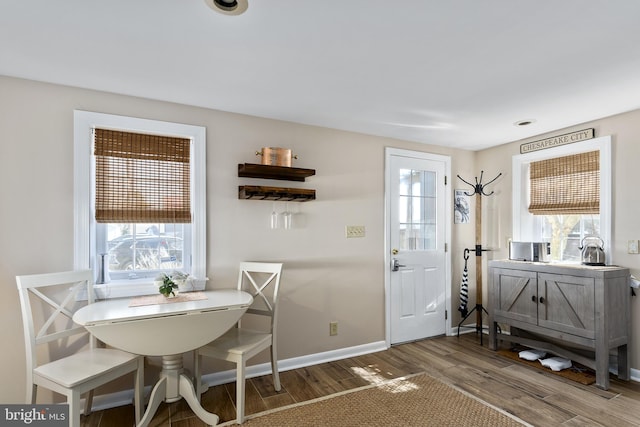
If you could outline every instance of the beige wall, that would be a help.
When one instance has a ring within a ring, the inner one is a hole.
[[[501,259],[509,257],[506,241],[511,235],[512,180],[511,157],[519,154],[520,144],[587,128],[594,128],[596,137],[611,135],[612,139],[612,188],[613,218],[611,251],[607,255],[607,261],[630,269],[633,276],[640,277],[640,254],[627,254],[627,241],[633,239],[640,240],[640,227],[638,223],[640,216],[640,191],[638,191],[638,161],[640,157],[640,110],[606,118],[501,146],[479,152],[477,157],[478,167],[488,169],[494,165],[501,165],[504,176],[495,186],[496,194],[492,202],[494,210],[491,215],[498,218],[501,223],[499,230],[495,230],[489,238],[501,244],[499,250],[488,253],[487,259]],[[640,328],[635,327],[640,319],[640,292],[638,297],[632,298],[632,334],[631,369],[640,369]],[[484,218],[491,216],[485,211]]]
[[[519,152],[519,145],[536,137],[476,153],[253,117],[193,107],[9,78],[0,76],[0,221],[3,230],[0,240],[0,288],[5,292],[0,302],[3,344],[8,351],[0,352],[0,377],[5,385],[0,392],[0,403],[20,403],[24,395],[24,349],[21,320],[14,276],[73,268],[73,109],[199,125],[207,127],[208,287],[233,287],[239,260],[281,260],[285,262],[280,330],[280,357],[284,359],[384,340],[384,147],[389,146],[452,156],[451,190],[468,188],[455,175],[471,180],[483,169],[488,180],[501,171],[504,175],[489,188],[496,194],[483,199],[483,239],[485,247],[495,248],[482,260],[507,258],[506,239],[511,236],[511,157]],[[293,165],[316,169],[317,174],[305,183],[289,183],[317,190],[317,201],[297,204],[299,225],[290,231],[269,229],[270,202],[237,200],[237,185],[253,181],[237,177],[237,163],[257,161],[253,152],[264,146],[290,147],[300,157]],[[640,194],[634,187],[640,148],[635,136],[640,134],[640,110],[552,133],[557,134],[593,126],[597,136],[613,135],[614,260],[640,278],[640,255],[626,254],[627,239],[640,239],[636,220],[640,211]],[[458,323],[457,298],[462,266],[462,249],[474,245],[474,201],[472,197],[472,224],[452,224],[452,298],[450,310],[454,327]],[[344,239],[344,225],[366,225],[365,239]],[[631,367],[640,368],[640,339],[634,339]],[[470,307],[473,307],[475,261],[470,262]],[[340,323],[339,336],[328,337],[328,324],[335,319]],[[633,324],[640,317],[637,298],[633,299]]]
[[[452,175],[474,176],[475,153],[216,111],[205,109],[4,77],[0,77],[0,207],[0,268],[2,341],[7,351],[0,352],[0,377],[5,385],[0,392],[0,403],[20,403],[24,397],[25,368],[21,318],[15,282],[15,275],[72,269],[73,265],[73,109],[198,125],[207,127],[208,287],[234,287],[238,262],[242,260],[280,260],[285,262],[280,319],[280,358],[285,359],[384,340],[384,156],[384,147],[389,146],[452,156]],[[317,190],[317,201],[297,204],[299,226],[289,231],[269,229],[270,202],[237,200],[237,185],[253,181],[237,177],[237,163],[257,161],[254,152],[264,146],[290,147],[300,157],[293,165],[317,169],[317,175],[298,185]],[[452,306],[454,325],[458,322],[457,295],[460,278],[462,248],[473,244],[473,224],[453,225]],[[366,226],[366,238],[346,240],[343,229],[346,224]],[[334,320],[339,322],[339,336],[329,337],[327,325]]]

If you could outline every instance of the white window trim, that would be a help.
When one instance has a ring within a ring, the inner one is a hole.
[[[192,159],[194,178],[191,183],[193,196],[192,203],[193,217],[191,225],[192,229],[192,247],[191,274],[195,279],[195,290],[204,290],[206,279],[206,128],[197,126],[76,110],[74,117],[74,269],[93,269],[97,275],[97,259],[95,247],[96,235],[95,222],[91,220],[95,215],[94,190],[91,177],[95,166],[92,154],[92,128],[101,127],[134,132],[146,132],[188,138],[193,141]],[[96,296],[100,298],[111,298],[158,293],[152,278],[133,280],[114,280],[107,284],[95,285]]]
[[[605,136],[585,141],[524,154],[513,156],[512,163],[513,178],[512,182],[513,194],[513,206],[512,210],[513,236],[513,241],[531,241],[532,237],[529,232],[532,228],[531,224],[525,219],[534,217],[528,213],[528,205],[529,181],[527,165],[531,162],[597,150],[600,152],[600,233],[605,245],[605,252],[612,255],[613,251],[606,249],[613,247],[612,236],[612,169],[611,136]],[[609,256],[608,263],[612,263],[613,259]]]

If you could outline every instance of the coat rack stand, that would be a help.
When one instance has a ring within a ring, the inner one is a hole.
[[[475,177],[475,185],[465,180],[459,175],[456,176],[465,183],[474,188],[472,193],[464,192],[468,196],[476,195],[475,216],[475,231],[476,243],[474,249],[465,248],[465,264],[469,252],[475,252],[476,260],[476,303],[474,308],[469,312],[465,316],[458,325],[458,336],[463,323],[470,317],[472,313],[476,312],[476,326],[475,324],[476,333],[480,335],[480,344],[483,345],[483,312],[488,315],[487,311],[483,306],[482,266],[482,253],[489,250],[482,248],[482,196],[490,196],[495,192],[485,193],[484,187],[492,183],[502,175],[500,172],[495,178],[484,184],[482,183],[484,171],[481,171],[480,178]]]

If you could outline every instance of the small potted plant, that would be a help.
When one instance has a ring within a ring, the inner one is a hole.
[[[179,285],[183,285],[188,278],[188,274],[181,272],[175,271],[169,274],[165,273],[160,274],[156,279],[156,284],[157,282],[159,288],[159,292],[167,298],[175,296],[175,292],[179,289]]]

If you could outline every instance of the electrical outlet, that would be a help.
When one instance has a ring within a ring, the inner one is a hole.
[[[639,253],[638,240],[628,240],[628,253],[631,254],[637,254]]]
[[[330,336],[334,336],[338,334],[338,322],[334,321],[333,321],[331,322],[330,323],[330,329],[329,327]]]
[[[364,237],[365,235],[365,226],[346,226],[345,232],[347,238],[357,238]]]

